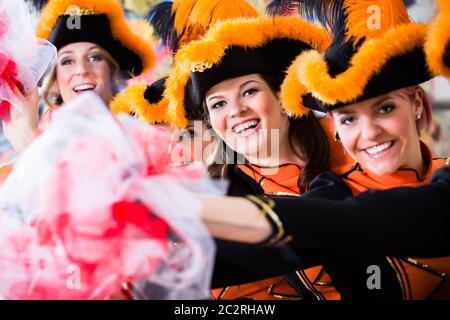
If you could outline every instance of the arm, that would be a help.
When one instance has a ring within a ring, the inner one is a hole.
[[[273,198],[275,206],[273,210],[284,228],[284,234],[293,236],[288,245],[296,250],[301,248],[324,249],[348,254],[365,252],[369,247],[373,253],[385,255],[435,256],[450,255],[450,175],[450,169],[446,168],[438,171],[429,185],[417,188],[399,188],[382,191],[370,191],[353,198],[346,198],[342,201],[317,199],[311,197],[291,198]],[[270,237],[276,228],[276,224],[260,211],[259,207],[245,199],[239,198],[226,199],[222,197],[213,201],[221,204],[213,213],[207,204],[203,211],[203,219],[213,235],[224,239],[252,243],[260,243]],[[229,204],[226,213],[220,211],[225,202]]]

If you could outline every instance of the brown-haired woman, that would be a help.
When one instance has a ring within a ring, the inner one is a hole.
[[[212,176],[231,179],[229,195],[258,194],[297,197],[308,189],[309,184],[316,175],[330,168],[330,149],[327,134],[314,114],[310,113],[301,118],[290,117],[282,108],[279,94],[284,72],[295,56],[306,49],[326,46],[328,40],[323,30],[297,18],[254,18],[232,20],[220,23],[199,41],[195,41],[180,49],[175,57],[175,67],[168,79],[165,96],[169,101],[169,113],[175,126],[183,127],[187,121],[183,110],[186,104],[204,105],[208,121],[218,138],[216,155],[209,167]],[[338,299],[339,295],[320,266],[303,271],[244,285],[223,288],[213,291],[214,297],[220,299],[252,298],[257,299]],[[219,243],[218,269],[222,258],[226,260],[238,255],[245,255],[245,250],[223,243]],[[202,57],[202,53],[209,49],[215,52],[208,57]],[[253,34],[258,41],[245,38],[244,34]]]

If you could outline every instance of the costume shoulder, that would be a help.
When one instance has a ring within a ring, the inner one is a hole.
[[[230,166],[227,171],[227,178],[229,182],[227,193],[228,196],[236,196],[257,195],[261,195],[265,193],[258,183],[236,166]]]
[[[353,195],[350,188],[344,181],[341,177],[332,172],[323,172],[316,177],[311,183],[310,188],[307,193],[303,194],[302,197],[311,198],[321,198],[335,200],[340,200]]]

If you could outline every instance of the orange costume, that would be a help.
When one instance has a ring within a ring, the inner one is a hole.
[[[298,180],[302,172],[302,168],[295,163],[291,163],[271,168],[252,165],[238,165],[239,169],[254,180],[261,188],[266,196],[284,196],[297,197],[301,195],[298,185]],[[245,284],[217,289],[211,290],[212,298],[224,300],[239,299],[278,300],[282,299],[301,300],[302,296],[290,285],[284,275],[263,280]],[[312,295],[315,299],[322,300],[340,300],[340,295],[333,285],[330,277],[325,271],[322,266],[316,266],[308,269],[296,271],[295,275],[301,283]],[[333,130],[330,118],[323,118],[321,123],[329,139],[331,154],[331,166],[337,172],[339,172],[352,163],[352,159],[345,154],[341,144],[335,141],[332,137]]]
[[[400,285],[402,289],[404,299],[410,300],[439,299],[450,299],[450,284],[448,280],[450,273],[450,257],[426,259],[418,259],[406,257],[386,257],[390,264],[397,274]],[[355,164],[352,169],[342,176],[344,181],[351,189],[354,196],[369,189],[382,190],[405,186],[416,187],[425,185],[429,183],[434,172],[448,164],[450,158],[444,159],[432,159],[430,149],[423,143],[421,143],[422,156],[427,165],[427,171],[424,176],[420,176],[418,172],[413,169],[400,169],[391,175],[379,177],[363,169],[359,164]]]

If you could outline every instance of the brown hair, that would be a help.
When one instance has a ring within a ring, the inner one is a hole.
[[[302,193],[307,191],[310,183],[319,173],[329,170],[330,166],[330,149],[328,139],[319,121],[312,111],[308,115],[301,117],[289,117],[289,124],[288,135],[290,146],[297,156],[304,161],[304,167],[298,181],[298,187]],[[222,139],[218,138],[216,140],[217,145],[216,156],[213,162],[208,165],[208,171],[211,177],[216,178],[227,178],[231,169],[238,163],[246,162],[244,156],[230,149]],[[280,91],[280,87],[284,77],[284,74],[260,74],[263,79],[269,86],[275,95]],[[209,114],[205,103],[203,103],[207,120],[209,121]],[[226,161],[216,161],[220,158]]]

